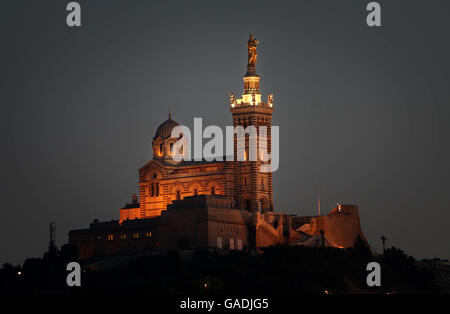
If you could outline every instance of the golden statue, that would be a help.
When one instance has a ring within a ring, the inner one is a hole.
[[[259,41],[253,38],[253,34],[250,33],[248,43],[247,42],[248,50],[248,65],[255,66],[256,64],[258,55],[256,51],[256,47],[259,43]]]

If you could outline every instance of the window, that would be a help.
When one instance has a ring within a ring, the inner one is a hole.
[[[238,250],[242,250],[242,239],[237,239],[237,248]]]
[[[180,200],[181,198],[181,194],[179,190],[176,192],[176,200]]]
[[[198,190],[196,189],[194,189],[194,195],[197,196],[198,194]]]
[[[123,233],[120,235],[120,239],[123,240],[127,239],[126,238],[126,234],[124,233]]]
[[[230,238],[229,242],[230,242],[229,246],[232,251],[234,248],[234,239],[232,238]]]
[[[112,241],[114,238],[113,234],[108,234],[107,239],[109,240],[107,241]]]
[[[151,197],[155,196],[154,195],[154,185],[152,182],[151,187]]]
[[[215,195],[215,187],[212,187],[211,190],[211,195]]]
[[[223,237],[217,237],[217,246],[218,248],[222,248],[223,247],[222,238]]]
[[[133,239],[138,239],[139,237],[139,233],[133,233]]]
[[[162,156],[163,154],[163,144],[160,144],[159,151],[159,155]]]
[[[149,238],[153,235],[152,234],[151,231],[147,231],[146,233],[146,237]]]
[[[172,155],[173,149],[173,143],[170,143],[170,150],[169,154]]]
[[[156,183],[156,196],[159,196],[160,191],[159,187],[159,183]]]

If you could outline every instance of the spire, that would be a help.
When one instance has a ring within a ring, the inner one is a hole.
[[[244,94],[251,95],[260,94],[259,86],[259,82],[260,78],[256,73],[256,65],[258,56],[257,51],[257,46],[260,42],[258,40],[254,39],[253,34],[250,33],[248,43],[247,41],[248,55],[247,73],[244,77]]]
[[[247,43],[248,53],[247,72],[243,78],[244,88],[242,95],[242,98],[237,98],[235,94],[231,93],[230,95],[230,102],[231,110],[236,109],[239,107],[246,107],[251,106],[255,107],[260,107],[264,110],[273,111],[273,101],[274,99],[273,94],[269,94],[267,102],[262,101],[262,96],[260,90],[260,77],[256,73],[256,65],[258,57],[257,48],[259,41],[254,38],[252,33],[250,35]]]

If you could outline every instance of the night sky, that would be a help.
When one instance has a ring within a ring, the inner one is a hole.
[[[302,215],[317,214],[317,193],[320,185],[322,210],[328,212],[339,202],[359,205],[362,228],[372,246],[380,252],[382,234],[387,237],[387,245],[399,247],[417,258],[450,258],[449,241],[450,201],[449,183],[450,51],[449,1],[382,1],[382,28],[371,28],[366,25],[366,1],[173,1],[81,0],[82,28],[71,28],[66,25],[66,0],[34,1],[2,0],[0,20],[0,94],[1,112],[0,197],[2,225],[0,233],[0,262],[22,263],[25,258],[42,255],[48,244],[48,222],[56,221],[57,245],[66,244],[68,230],[87,227],[94,218],[102,220],[119,219],[119,209],[138,189],[138,171],[152,156],[151,142],[157,127],[167,118],[170,105],[173,120],[192,127],[194,117],[203,117],[204,125],[215,124],[224,127],[232,124],[228,93],[242,94],[247,58],[246,42],[251,31],[259,41],[257,70],[264,100],[270,92],[275,94],[273,125],[280,125],[280,167],[274,176],[274,205],[276,211]]]

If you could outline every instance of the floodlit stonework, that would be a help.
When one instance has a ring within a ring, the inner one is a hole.
[[[153,158],[139,169],[139,198],[135,195],[132,201],[119,210],[119,220],[104,222],[93,221],[88,229],[72,230],[69,234],[69,242],[79,246],[81,260],[100,254],[111,254],[137,252],[161,252],[173,250],[234,250],[257,251],[261,248],[272,245],[293,245],[330,246],[344,248],[352,246],[359,235],[364,240],[359,221],[358,207],[353,205],[339,205],[326,216],[302,217],[274,211],[272,172],[260,172],[261,164],[268,163],[258,156],[257,161],[237,161],[238,145],[236,137],[234,143],[234,161],[174,161],[171,155],[173,145],[179,139],[171,138],[172,129],[179,125],[170,117],[157,128],[152,144],[153,148]],[[271,154],[271,120],[274,107],[273,94],[268,95],[267,102],[262,101],[260,90],[260,78],[256,73],[256,46],[259,42],[251,36],[248,43],[249,56],[242,97],[237,100],[234,94],[230,94],[230,109],[235,127],[259,126],[267,126],[267,150]],[[244,155],[249,156],[250,145],[246,139]]]

